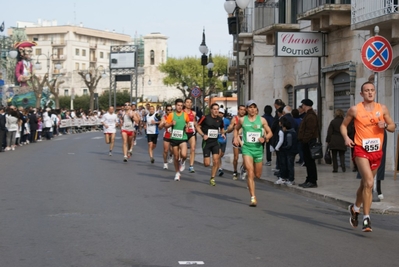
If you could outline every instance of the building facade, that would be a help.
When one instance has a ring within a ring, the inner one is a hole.
[[[346,112],[349,107],[363,100],[360,95],[360,86],[363,82],[374,79],[374,73],[363,65],[361,58],[361,49],[364,42],[370,37],[374,35],[374,26],[380,26],[379,34],[389,40],[393,47],[393,63],[389,69],[378,74],[378,102],[385,104],[388,108],[395,122],[399,122],[399,109],[396,104],[399,99],[399,45],[397,45],[399,38],[397,19],[399,11],[397,1],[375,0],[277,0],[273,1],[256,1],[241,14],[241,31],[237,38],[241,61],[239,65],[242,76],[243,99],[257,98],[261,111],[265,105],[273,105],[275,99],[280,98],[288,105],[294,108],[298,107],[302,99],[309,98],[313,100],[315,108],[320,117],[321,129],[321,138],[324,142],[329,123],[333,118],[334,110],[340,108]],[[276,32],[324,32],[324,41],[325,57],[279,57],[275,56],[276,48]],[[388,148],[386,170],[393,170],[395,163],[395,151]],[[388,147],[397,147],[397,133],[388,135]],[[230,79],[235,79],[235,75],[230,75]],[[349,154],[348,150],[347,159],[349,165]]]

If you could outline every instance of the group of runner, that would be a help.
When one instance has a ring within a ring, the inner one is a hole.
[[[250,206],[255,207],[257,203],[255,192],[255,178],[260,178],[262,171],[262,165],[264,150],[263,145],[272,138],[272,132],[266,120],[258,114],[259,110],[255,101],[249,100],[245,106],[239,105],[238,114],[234,116],[228,126],[223,119],[224,111],[216,102],[210,106],[210,114],[197,119],[196,113],[192,109],[192,99],[176,99],[174,111],[171,105],[166,106],[165,114],[161,115],[155,112],[154,107],[150,107],[144,120],[148,143],[148,151],[151,163],[154,163],[153,151],[156,147],[159,130],[164,128],[163,147],[164,169],[168,169],[168,164],[173,162],[175,171],[174,181],[180,181],[186,164],[188,145],[190,146],[190,160],[189,172],[195,172],[193,165],[195,156],[196,138],[196,133],[202,136],[203,163],[205,167],[212,165],[209,183],[212,187],[216,185],[215,177],[219,169],[219,176],[224,175],[221,166],[221,157],[224,153],[226,138],[225,134],[233,132],[234,136],[232,141],[234,157],[233,164],[233,179],[237,181],[238,156],[241,150],[243,163],[247,176],[247,183],[250,195]],[[395,125],[386,106],[375,102],[375,86],[370,82],[366,82],[361,87],[362,102],[350,108],[341,126],[341,132],[347,146],[354,148],[353,159],[357,166],[362,178],[357,194],[355,203],[349,206],[350,218],[350,223],[353,227],[357,227],[360,208],[363,204],[363,232],[371,232],[370,210],[372,198],[373,179],[380,164],[382,155],[381,145],[384,138],[384,130],[395,132]],[[104,133],[106,143],[110,145],[109,155],[111,156],[116,132],[116,126],[120,126],[122,131],[124,162],[132,155],[135,131],[143,119],[130,104],[126,103],[119,117],[114,112],[114,108],[110,107],[108,113],[103,116]],[[348,138],[347,127],[353,119],[356,133],[354,140]]]

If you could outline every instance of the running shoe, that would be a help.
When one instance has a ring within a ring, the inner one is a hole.
[[[279,176],[278,180],[275,181],[274,184],[279,185],[283,184],[287,181],[286,180],[280,177]]]
[[[218,171],[218,175],[219,177],[223,176],[224,173],[222,169],[219,169]]]
[[[136,140],[134,140],[134,144],[136,147],[137,143]]]
[[[295,182],[293,181],[286,180],[284,184],[288,186],[291,185],[295,185]]]
[[[126,156],[124,156],[124,160],[122,161],[127,162],[128,161],[128,157]]]
[[[350,223],[353,228],[356,228],[358,225],[358,217],[359,213],[354,211],[354,205],[352,204],[348,206],[348,210],[349,210],[351,216],[350,217]]]
[[[132,150],[129,150],[128,153],[128,157],[129,159],[132,155]]]
[[[194,167],[192,166],[189,167],[189,172],[191,173],[195,173]]]
[[[245,170],[243,164],[240,168],[240,177],[242,178],[245,172]]]
[[[154,158],[151,158],[150,162],[151,160],[151,164],[152,164],[156,161],[155,160]]]
[[[268,161],[264,164],[267,166],[271,166],[271,162],[269,161]]]
[[[237,180],[238,179],[237,174],[237,172],[234,172],[233,175],[233,180]]]
[[[167,159],[168,163],[171,163],[169,164],[173,163],[173,155],[169,155],[168,160]]]
[[[164,163],[163,168],[164,170],[168,169],[168,163]]]
[[[257,202],[256,197],[252,196],[254,197],[251,197],[251,200],[249,206],[252,207],[256,207],[257,206]]]
[[[180,165],[179,170],[180,172],[184,171],[185,167],[185,161],[180,161],[179,164]]]
[[[213,178],[210,179],[210,184],[211,186],[215,186],[216,184],[215,179]]]
[[[110,150],[109,155],[110,156],[112,156],[112,152]]]
[[[245,170],[242,172],[241,179],[244,180],[245,180],[247,175],[247,173]]]
[[[176,173],[174,180],[175,181],[180,181],[180,173]]]
[[[372,232],[371,224],[370,219],[371,218],[365,218],[363,221],[363,226],[362,231],[365,232]]]

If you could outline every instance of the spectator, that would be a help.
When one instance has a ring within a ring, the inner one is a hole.
[[[305,117],[303,119],[299,129],[298,136],[298,140],[302,143],[302,147],[304,155],[304,160],[307,172],[307,176],[305,182],[298,185],[304,188],[317,188],[317,168],[315,160],[312,158],[310,148],[317,140],[319,136],[319,129],[318,118],[312,107],[313,105],[313,101],[309,99],[303,99],[301,102],[302,106],[306,113]]]
[[[270,128],[272,126],[274,119],[272,115],[272,108],[270,105],[266,105],[264,108],[264,115],[262,116],[267,122]],[[270,146],[270,142],[267,142],[266,145],[266,164],[267,166],[271,166],[272,157],[271,156]]]
[[[9,113],[6,117],[7,138],[7,146],[4,151],[15,150],[16,135],[18,128],[18,122],[19,120],[18,113],[16,110],[12,109],[13,110],[10,109]]]
[[[30,135],[30,141],[31,143],[35,143],[37,138],[37,134],[38,120],[36,113],[36,109],[34,109],[30,111],[29,116],[29,122],[31,134]]]
[[[282,146],[280,150],[281,158],[280,156],[281,161],[281,165],[286,167],[280,170],[281,176],[284,180],[285,185],[295,185],[295,172],[294,167],[295,163],[295,156],[297,153],[297,134],[295,130],[291,127],[291,123],[284,115],[281,119],[281,123],[282,129],[284,133],[284,141]]]
[[[340,131],[340,127],[343,121],[344,117],[344,111],[338,108],[335,112],[335,117],[330,123],[328,129],[326,138],[326,142],[328,146],[332,153],[333,171],[335,174],[338,170],[338,165],[337,158],[339,153],[340,163],[343,172],[347,171],[346,170],[345,163],[345,153],[347,149],[346,144],[345,146],[345,141]]]
[[[298,164],[302,164],[300,165],[304,166],[303,154],[302,145],[300,142],[297,142],[297,149],[299,156],[299,157],[298,161],[295,162]],[[302,121],[302,118],[300,117],[299,110],[297,109],[293,109],[291,113],[298,126],[298,130],[299,132],[299,128]]]
[[[0,108],[0,152],[3,152],[5,147],[6,147],[6,129],[6,118],[5,109],[2,105]]]

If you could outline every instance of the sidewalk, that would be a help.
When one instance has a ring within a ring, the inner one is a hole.
[[[317,164],[318,174],[318,188],[305,189],[297,185],[304,182],[306,177],[306,168],[296,164],[295,169],[295,181],[296,185],[290,186],[282,185],[273,185],[277,178],[272,170],[275,166],[275,157],[273,156],[272,166],[263,166],[262,181],[269,184],[275,188],[292,192],[311,198],[330,203],[341,207],[345,209],[355,201],[355,197],[360,181],[359,179],[356,179],[356,173],[347,168],[347,172],[343,173],[340,169],[338,173],[332,173],[332,165]],[[399,214],[399,178],[396,182],[393,177],[393,171],[386,173],[385,180],[381,182],[381,188],[384,199],[379,202],[372,202],[371,213],[388,214]],[[233,157],[231,145],[227,147],[223,162],[223,168],[225,172],[224,177],[232,177],[233,167],[232,163]],[[203,158],[202,151],[197,145],[196,154],[196,162],[202,163]],[[239,159],[238,170],[241,165],[241,154]],[[200,142],[199,137],[197,144]]]

